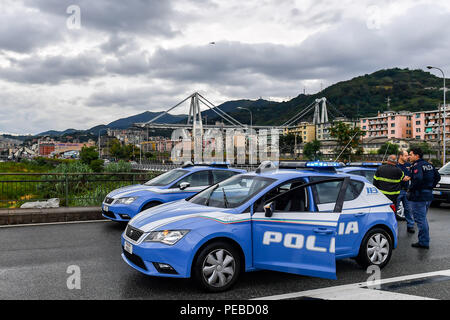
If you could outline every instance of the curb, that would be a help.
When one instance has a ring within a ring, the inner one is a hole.
[[[0,209],[0,225],[34,224],[39,223],[66,222],[75,221],[98,220],[102,220],[106,219],[102,215],[101,207],[58,207],[60,208],[22,209]]]

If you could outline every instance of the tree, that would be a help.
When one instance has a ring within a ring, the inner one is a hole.
[[[110,146],[110,152],[111,156],[117,159],[126,160],[126,161],[131,159],[135,157],[136,155],[136,149],[137,149],[137,156],[139,156],[139,150],[138,148],[135,149],[133,145],[132,144],[122,145],[119,140],[115,139],[111,141]]]
[[[82,163],[89,165],[91,162],[91,161],[99,159],[99,154],[94,146],[90,147],[83,146],[80,152],[80,159]]]
[[[93,146],[91,147],[83,147],[80,152],[80,161],[84,164],[88,165],[94,172],[101,172],[103,169],[103,160],[99,158],[99,154],[96,149],[97,148]]]
[[[364,133],[359,127],[353,127],[350,125],[339,121],[332,124],[330,131],[330,136],[337,140],[337,147],[334,151],[344,157],[347,157],[353,153],[360,154],[362,153],[362,149],[360,141]]]
[[[393,144],[389,142],[387,142],[381,146],[377,151],[378,154],[380,155],[384,155],[386,154],[387,156],[393,154],[397,155],[399,152],[399,147],[397,144]]]
[[[320,141],[318,140],[313,140],[313,141],[306,143],[303,150],[303,155],[309,160],[318,160],[321,158],[322,154],[320,151],[321,145]]]
[[[290,134],[282,135],[280,137],[279,143],[280,149],[280,153],[293,153],[295,145],[295,134],[289,133]],[[297,143],[301,143],[301,137],[297,137]]]

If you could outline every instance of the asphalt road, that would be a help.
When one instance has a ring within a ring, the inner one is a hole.
[[[265,271],[261,271],[244,274],[232,290],[217,294],[206,294],[187,280],[148,277],[134,270],[121,260],[120,236],[125,226],[110,222],[95,222],[89,223],[62,224],[0,228],[0,299],[149,299],[153,300],[196,299],[248,299],[328,287],[366,281],[369,275],[351,259],[336,262],[338,280],[329,280]],[[430,208],[429,219],[432,240],[430,250],[421,250],[410,247],[411,243],[416,241],[417,233],[413,235],[407,234],[405,222],[399,222],[399,244],[388,266],[382,270],[381,278],[387,278],[450,269],[450,206],[438,208]],[[437,281],[405,286],[393,289],[397,292],[439,299],[450,299],[450,281]],[[79,266],[81,273],[81,289],[68,290],[67,279],[71,276],[66,272],[71,265]]]

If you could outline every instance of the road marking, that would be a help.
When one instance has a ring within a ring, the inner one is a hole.
[[[392,292],[388,291],[373,289],[368,288],[367,281],[358,283],[318,289],[291,293],[257,298],[250,300],[277,300],[301,298],[340,300],[412,300],[434,300],[429,298]],[[447,270],[403,276],[374,281],[371,285],[374,286],[397,282],[407,281],[421,278],[425,278],[439,276],[450,276],[450,269]]]
[[[113,222],[110,220],[105,220],[96,220],[76,221],[59,222],[45,223],[26,224],[6,225],[1,225],[0,228],[4,228],[21,227],[40,226],[50,225],[54,225],[73,224],[88,223],[107,222]]]

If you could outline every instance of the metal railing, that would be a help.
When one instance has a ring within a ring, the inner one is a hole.
[[[150,171],[142,173],[0,173],[0,208],[19,208],[23,203],[33,201],[44,201],[53,198],[60,198],[60,206],[92,206],[101,205],[103,199],[111,191],[121,187],[145,182],[160,174],[161,172]]]

